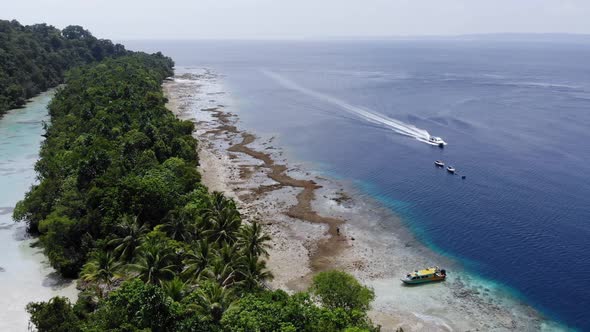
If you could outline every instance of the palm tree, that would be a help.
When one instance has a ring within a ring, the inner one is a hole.
[[[238,244],[247,254],[256,256],[257,257],[261,256],[268,257],[268,253],[267,249],[271,247],[268,242],[272,239],[268,235],[263,232],[262,228],[258,222],[254,221],[251,225],[245,225],[241,227],[238,237]]]
[[[236,273],[233,262],[227,262],[223,259],[218,256],[212,262],[203,273],[207,278],[218,283],[221,286],[225,287],[229,286],[235,282]]]
[[[237,261],[237,258],[241,257],[240,256],[237,252],[238,250],[237,246],[228,244],[226,243],[217,250],[216,251],[217,258],[221,261],[226,264],[229,264],[236,265]]]
[[[140,279],[147,283],[157,284],[167,280],[170,280],[174,278],[176,274],[176,266],[173,262],[174,256],[171,251],[156,245],[142,245],[142,249],[136,263],[127,265],[130,269],[137,272]]]
[[[226,207],[224,209],[215,213],[208,218],[211,224],[211,228],[203,232],[212,242],[220,243],[228,243],[233,244],[236,240],[236,236],[241,224],[241,218],[238,211],[234,208]]]
[[[207,283],[197,290],[197,309],[201,314],[209,317],[213,323],[217,323],[221,320],[223,313],[233,304],[233,294],[230,290],[215,283]]]
[[[121,276],[121,265],[110,252],[101,251],[97,251],[92,254],[92,258],[84,265],[81,274],[81,279],[87,282],[96,283],[97,288],[97,292],[100,297],[103,297],[104,293],[101,285],[105,285],[106,291],[110,291],[113,281]]]
[[[188,222],[186,214],[173,211],[169,213],[166,217],[167,222],[163,225],[162,230],[171,238],[178,241],[187,241],[189,238],[189,231]]]
[[[187,286],[182,280],[177,277],[169,281],[162,282],[162,288],[165,293],[172,299],[177,302],[179,302],[186,296],[187,292]]]
[[[117,227],[117,228],[122,236],[118,238],[113,239],[108,242],[108,245],[115,247],[114,251],[119,255],[119,259],[128,262],[134,257],[136,249],[140,246],[142,236],[149,232],[149,228],[147,224],[141,225],[138,221],[138,216],[131,217],[128,215],[124,215],[121,222]]]
[[[200,216],[199,216],[191,220],[194,220],[187,225],[185,237],[184,241],[190,243],[198,240],[203,237],[201,235],[203,229],[206,229],[207,226],[204,223],[204,219]]]
[[[201,240],[196,243],[193,248],[186,256],[185,260],[183,261],[184,265],[183,275],[191,282],[197,280],[213,259],[213,251],[209,243],[205,240]]]
[[[209,209],[209,211],[220,211],[228,207],[233,208],[235,208],[235,204],[232,199],[228,199],[220,192],[215,191],[212,195],[211,201],[211,205]]]
[[[248,290],[252,290],[262,285],[265,281],[274,279],[274,277],[271,272],[266,269],[266,262],[253,255],[249,255],[242,258],[241,266],[238,269],[239,284]]]
[[[221,192],[214,192],[210,201],[209,206],[205,214],[207,221],[207,230],[203,233],[208,237],[211,242],[219,242],[234,243],[236,239],[235,235],[241,223],[241,218],[233,200],[226,198]]]

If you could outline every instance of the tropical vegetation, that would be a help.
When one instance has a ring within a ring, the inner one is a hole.
[[[81,65],[101,60],[105,58],[125,55],[127,52],[121,44],[113,44],[110,40],[94,38],[91,33],[79,26],[69,26],[61,30],[46,24],[39,24],[24,26],[15,20],[11,21],[0,20],[0,116],[8,110],[22,106],[28,99],[49,88],[54,87],[63,82],[66,70]]]
[[[52,266],[64,276],[78,279],[82,291],[74,305],[62,297],[28,305],[31,321],[39,331],[339,331],[354,327],[354,331],[375,331],[366,314],[374,294],[350,276],[340,272],[319,273],[308,293],[289,295],[282,290],[270,291],[266,283],[274,277],[266,267],[270,239],[257,221],[245,222],[234,201],[219,193],[211,193],[201,184],[192,122],[178,120],[168,109],[160,84],[173,73],[173,61],[160,54],[134,53],[71,69],[65,76],[65,86],[59,89],[49,106],[51,119],[36,167],[39,179],[13,211],[15,219],[27,222],[30,232],[37,234]]]

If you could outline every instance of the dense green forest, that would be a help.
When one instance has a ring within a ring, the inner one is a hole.
[[[63,82],[65,70],[79,65],[101,60],[107,57],[125,55],[127,52],[121,44],[114,44],[109,40],[95,38],[91,33],[79,26],[69,26],[62,30],[46,24],[39,24],[24,26],[15,20],[11,21],[0,20],[0,116],[9,109],[22,106],[28,99],[49,88],[54,87]]]
[[[219,193],[211,193],[202,185],[196,168],[198,161],[192,123],[179,120],[166,109],[161,84],[172,73],[173,61],[159,54],[136,53],[73,69],[67,73],[64,87],[59,90],[48,107],[51,119],[36,168],[40,180],[15,207],[14,218],[27,222],[30,230],[37,233],[52,265],[64,276],[79,277],[83,289],[75,305],[60,296],[45,302],[28,304],[31,321],[39,331],[375,331],[366,313],[375,294],[348,274],[335,271],[323,272],[316,276],[308,292],[289,295],[283,291],[269,291],[264,284],[273,277],[265,265],[270,240],[258,223],[244,222],[234,202]]]

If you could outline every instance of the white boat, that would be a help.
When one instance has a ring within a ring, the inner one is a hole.
[[[430,136],[428,140],[429,143],[431,144],[438,145],[439,147],[443,147],[448,144],[447,143],[439,137],[434,136]]]
[[[455,169],[453,166],[448,166],[447,169],[448,172],[454,174],[456,170]]]
[[[440,167],[444,167],[444,165],[445,165],[443,161],[439,160],[437,160],[433,163],[435,163],[435,165]]]

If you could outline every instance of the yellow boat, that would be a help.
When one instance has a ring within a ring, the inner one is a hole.
[[[401,281],[407,284],[416,284],[437,281],[442,281],[446,279],[446,270],[441,269],[437,266],[431,267],[426,269],[418,270],[407,274]]]

